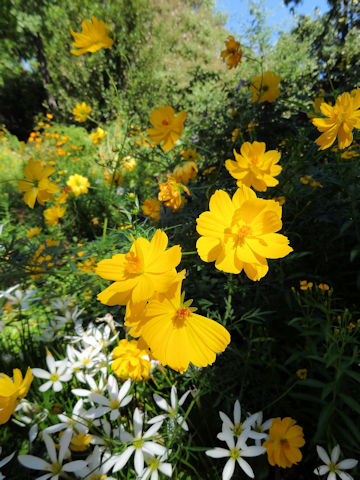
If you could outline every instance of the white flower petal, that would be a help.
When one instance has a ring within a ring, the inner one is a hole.
[[[352,476],[346,472],[340,471],[337,472],[337,473],[341,480],[354,480]]]
[[[155,432],[156,434],[160,428],[162,424],[162,421],[151,426],[143,436],[144,439],[147,438],[154,436]]]
[[[185,392],[180,399],[178,403],[180,407],[181,406],[182,406],[186,400],[188,396],[191,392],[190,390],[186,392]]]
[[[43,439],[47,449],[48,453],[49,456],[52,463],[57,462],[57,455],[55,446],[54,442],[50,436],[46,433],[44,431],[43,435]]]
[[[140,437],[142,433],[143,419],[143,415],[139,409],[137,408],[136,407],[134,412],[133,419],[133,425],[134,433],[135,437]]]
[[[32,368],[31,370],[34,376],[38,378],[45,379],[49,379],[51,375],[48,371],[38,368]]]
[[[354,468],[358,463],[358,460],[352,459],[345,459],[338,463],[337,465],[340,470],[345,470]]]
[[[176,409],[177,407],[176,401],[177,399],[177,391],[175,385],[173,385],[171,389],[171,395],[170,397],[171,401],[171,405],[173,409]]]
[[[52,387],[53,383],[52,381],[49,381],[45,383],[40,386],[39,389],[40,392],[44,392],[48,390]]]
[[[166,400],[157,394],[154,394],[153,397],[155,402],[158,406],[160,408],[168,412],[169,412],[170,408],[171,407],[167,404]]]
[[[135,449],[135,447],[134,446],[130,446],[126,448],[126,449],[118,458],[114,465],[113,471],[114,473],[122,469],[128,461],[132,454]]]
[[[163,446],[157,443],[153,442],[145,442],[142,448],[144,452],[149,454],[152,456],[160,456],[166,453],[166,448]]]
[[[160,472],[169,477],[171,477],[172,473],[172,465],[169,463],[160,463],[158,469]]]
[[[236,400],[234,406],[234,410],[233,415],[234,413],[234,422],[235,424],[239,424],[241,419],[241,408],[239,400]]]
[[[239,465],[242,469],[250,478],[254,478],[254,473],[251,467],[243,458],[239,457],[237,460]]]
[[[324,448],[320,446],[316,446],[316,448],[319,458],[327,465],[328,465],[332,462],[331,461],[327,453]]]
[[[38,476],[36,480],[48,480],[51,476],[52,478],[52,473],[48,473],[48,474],[43,475],[39,477]]]
[[[60,392],[62,389],[62,383],[60,381],[56,381],[53,385],[53,388],[54,392]]]
[[[339,458],[340,454],[340,449],[339,445],[336,445],[333,449],[331,453],[331,461],[335,464],[336,464]]]
[[[134,460],[134,464],[135,470],[139,476],[140,475],[141,475],[144,469],[144,456],[142,450],[139,448],[137,448],[135,452]]]
[[[231,458],[230,458],[225,465],[222,475],[222,480],[230,480],[232,477],[235,467],[235,460]]]
[[[49,470],[50,464],[44,460],[38,457],[36,457],[32,455],[19,455],[18,458],[19,462],[24,466],[31,469],[42,470]]]
[[[56,365],[55,360],[52,354],[48,353],[46,356],[46,362],[49,369],[50,373],[55,373],[56,371]]]
[[[83,469],[87,466],[87,462],[82,460],[77,460],[64,464],[63,467],[63,471],[68,472],[77,472]]]
[[[65,455],[68,449],[71,439],[72,435],[72,431],[70,430],[65,430],[60,440],[60,447],[58,459],[59,463],[62,464]]]
[[[13,452],[13,453],[6,457],[0,461],[0,468],[7,464],[14,456],[16,452]]]
[[[322,476],[329,472],[329,467],[326,465],[322,465],[316,468],[315,467],[314,474],[315,474],[319,476]]]
[[[209,450],[208,450],[204,453],[207,453],[205,454],[213,458],[218,458],[229,457],[230,453],[229,454],[229,450],[222,448],[216,447],[216,448]]]
[[[220,411],[219,410],[219,415],[224,425],[223,424],[223,428],[225,427],[231,429],[235,428],[233,423],[228,416],[224,413]]]
[[[161,422],[165,420],[166,416],[165,414],[161,414],[163,415],[159,415],[155,417],[154,417],[148,421],[147,420],[147,424],[153,425],[151,424],[157,423],[161,421]]]
[[[121,401],[127,394],[130,389],[131,385],[131,380],[130,377],[121,387],[118,396],[119,401]]]
[[[263,447],[259,446],[252,446],[244,448],[241,452],[241,455],[245,457],[252,457],[260,455],[261,455],[267,450]]]

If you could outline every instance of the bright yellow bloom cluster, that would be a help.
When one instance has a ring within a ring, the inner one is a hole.
[[[337,98],[334,106],[325,102],[321,103],[320,108],[321,113],[328,118],[314,118],[312,121],[313,125],[317,127],[320,132],[324,132],[315,141],[319,147],[319,151],[331,147],[338,136],[338,145],[340,149],[344,149],[350,145],[353,140],[353,136],[352,132],[354,128],[360,129],[360,88],[351,93],[345,92]]]
[[[101,127],[98,127],[96,131],[89,134],[90,137],[94,146],[100,144],[103,139],[107,134],[106,130],[105,132]]]
[[[25,192],[23,198],[25,202],[30,208],[34,207],[36,200],[42,205],[53,198],[53,194],[59,191],[60,187],[48,179],[51,174],[55,172],[55,168],[47,166],[42,169],[40,162],[30,159],[24,169],[24,179],[18,181],[18,186],[19,190]]]
[[[166,106],[164,107],[160,107],[152,111],[150,121],[154,128],[148,129],[147,130],[151,140],[156,144],[162,144],[162,149],[167,152],[173,148],[176,142],[181,136],[184,126],[184,122],[186,118],[186,112],[182,111],[176,115],[174,109],[170,106]]]
[[[191,161],[196,162],[200,157],[199,153],[194,149],[188,149],[181,152],[181,153],[185,161]]]
[[[25,397],[29,389],[33,379],[33,375],[29,366],[23,380],[21,371],[18,369],[13,369],[13,379],[3,373],[0,373],[0,424],[3,424],[7,422],[18,404],[18,400]]]
[[[150,349],[153,356],[163,364],[181,372],[187,369],[190,362],[197,366],[205,366],[214,362],[217,353],[222,352],[230,341],[230,336],[226,329],[213,320],[194,314],[195,309],[190,308],[191,301],[184,302],[184,295],[181,295],[181,283],[185,272],[177,273],[176,268],[181,259],[181,248],[177,245],[167,250],[168,238],[164,232],[157,230],[150,242],[144,238],[134,240],[130,251],[99,262],[96,273],[104,278],[115,282],[97,296],[100,301],[108,305],[126,305],[125,325],[131,327],[130,334],[135,337],[140,337]]]
[[[26,231],[27,234],[29,239],[33,238],[35,236],[39,235],[42,230],[41,228],[37,227],[33,227]]]
[[[193,161],[186,161],[181,165],[177,165],[174,169],[172,176],[173,176],[178,183],[182,182],[186,184],[191,180],[195,179],[197,175],[198,171],[198,169],[197,164]]]
[[[90,187],[90,184],[88,178],[78,174],[73,174],[75,175],[70,175],[66,183],[71,189],[75,196],[79,196],[81,194],[87,194],[88,192],[88,187]]]
[[[190,196],[190,191],[184,184],[178,183],[174,177],[168,175],[168,182],[160,183],[159,186],[160,191],[158,195],[158,199],[163,202],[167,206],[173,207],[173,213],[181,208],[185,202],[185,198],[181,194],[183,190]]]
[[[90,114],[92,109],[91,108],[91,107],[84,102],[80,103],[82,104],[78,104],[74,107],[73,112],[73,114],[75,118],[76,121],[81,122],[85,122]]]
[[[241,61],[242,55],[242,51],[240,47],[240,42],[235,41],[234,37],[230,34],[225,41],[226,50],[225,48],[221,53],[221,57],[230,69],[235,68]]]
[[[279,182],[274,177],[280,174],[282,167],[277,164],[281,158],[281,153],[275,150],[266,151],[266,145],[264,142],[246,142],[242,144],[239,155],[234,149],[235,161],[226,160],[225,167],[234,178],[238,180],[236,185],[240,186],[243,184],[249,187],[253,187],[256,191],[266,191],[267,187],[276,186]]]
[[[102,48],[110,48],[114,42],[108,35],[107,25],[102,21],[97,20],[95,16],[91,16],[92,23],[87,20],[83,20],[82,25],[82,33],[77,33],[70,29],[71,34],[74,38],[73,46],[79,50],[71,50],[71,53],[75,55],[80,55],[87,52],[95,52]]]
[[[155,197],[150,199],[146,199],[141,207],[144,214],[145,215],[149,216],[155,220],[155,221],[159,221],[160,219],[160,214],[161,202]]]
[[[302,427],[295,425],[296,421],[288,416],[283,419],[279,417],[274,419],[269,431],[269,439],[262,444],[266,449],[269,463],[273,466],[277,465],[282,468],[288,468],[302,460],[302,454],[299,448],[305,445],[305,442]]]
[[[44,209],[43,215],[44,213],[45,222],[47,225],[54,226],[58,224],[59,220],[59,219],[63,217],[66,211],[66,207],[55,206],[53,206],[49,208],[45,210]]]
[[[251,189],[243,185],[235,193],[232,200],[225,191],[217,190],[210,199],[209,211],[202,213],[197,220],[197,231],[201,236],[198,240],[196,245],[199,256],[205,262],[215,261],[215,267],[223,272],[239,274],[243,269],[251,280],[258,280],[265,276],[268,270],[267,258],[281,258],[289,254],[292,250],[286,237],[276,232],[282,228],[281,216],[283,210],[277,201],[259,199]]]
[[[268,71],[262,75],[253,77],[249,89],[252,94],[252,101],[261,103],[266,101],[271,103],[280,95],[280,91],[278,87],[281,77],[278,75]]]
[[[120,378],[124,380],[130,378],[134,381],[139,381],[148,380],[151,368],[151,364],[147,351],[139,347],[137,339],[129,341],[125,339],[122,339],[112,352],[113,363],[111,364],[111,368],[116,374]]]
[[[124,169],[128,171],[132,171],[136,166],[136,159],[134,158],[129,155],[125,157],[124,157],[121,162]]]

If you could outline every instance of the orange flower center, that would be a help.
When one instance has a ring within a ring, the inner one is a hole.
[[[244,225],[240,227],[238,231],[238,237],[241,239],[243,239],[251,235],[252,234],[252,230],[250,226],[248,225]]]
[[[125,267],[128,273],[133,274],[137,274],[141,273],[143,268],[141,260],[136,256],[134,252],[130,252],[125,255],[126,263],[126,267]]]
[[[280,441],[282,448],[286,449],[290,448],[290,447],[289,443],[287,439],[280,439]]]
[[[257,165],[259,161],[259,158],[257,156],[253,156],[251,159],[251,163],[254,165]]]
[[[169,125],[169,122],[166,120],[162,120],[162,125],[165,126]]]
[[[176,311],[174,319],[174,325],[178,327],[182,327],[184,324],[187,318],[191,316],[191,311],[189,308],[189,307],[184,306],[182,307]]]

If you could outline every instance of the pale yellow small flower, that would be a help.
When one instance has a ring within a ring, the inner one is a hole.
[[[70,175],[70,176],[66,183],[72,190],[75,196],[79,196],[81,194],[87,194],[88,192],[88,187],[90,187],[90,184],[88,178],[78,174],[73,174],[75,175]]]
[[[103,139],[107,134],[106,130],[105,132],[101,127],[98,127],[96,131],[89,134],[90,137],[94,146],[100,144]]]
[[[126,170],[130,172],[131,171],[136,167],[136,160],[135,158],[128,155],[122,159],[122,165]]]
[[[73,112],[73,114],[75,118],[76,121],[81,122],[85,122],[90,114],[92,109],[91,108],[91,107],[84,102],[80,103],[82,104],[78,104],[74,107]]]

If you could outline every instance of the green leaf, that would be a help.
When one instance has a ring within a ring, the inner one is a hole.
[[[360,404],[351,397],[348,395],[342,392],[339,395],[340,398],[353,410],[360,414]]]

